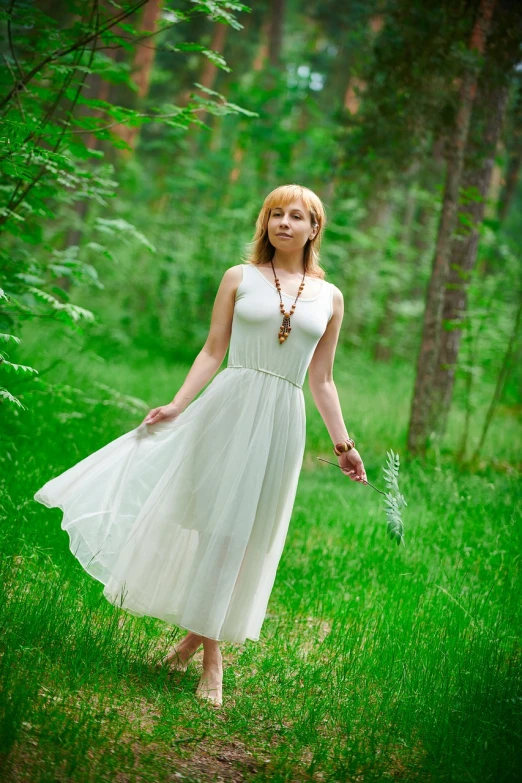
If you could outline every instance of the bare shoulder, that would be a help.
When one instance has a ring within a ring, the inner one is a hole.
[[[224,272],[222,280],[222,284],[228,289],[235,291],[241,282],[242,281],[243,273],[242,264],[237,264],[230,267]]]
[[[243,272],[242,270],[243,264],[239,263],[226,269],[223,276],[228,278],[227,279],[232,281],[237,280],[241,281],[242,276]]]
[[[227,301],[233,305],[236,292],[242,281],[243,275],[242,264],[237,264],[226,269],[222,276],[217,295],[218,300],[223,302]]]
[[[333,289],[332,301],[333,305],[333,315],[343,316],[344,311],[344,299],[342,291],[338,287],[333,284],[330,284]]]

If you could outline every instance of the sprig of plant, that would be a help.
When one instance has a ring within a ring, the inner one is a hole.
[[[399,464],[400,466],[399,455],[390,450],[386,453],[388,458],[387,467],[383,467],[383,471],[388,492],[384,492],[376,487],[368,481],[363,482],[385,496],[385,510],[387,521],[387,532],[392,540],[396,540],[397,545],[404,544],[404,528],[401,516],[401,508],[407,505],[406,501],[399,489],[398,482]],[[342,469],[341,466],[328,460],[318,457],[322,461]]]
[[[383,468],[386,484],[388,488],[385,498],[385,511],[387,519],[387,531],[391,539],[396,540],[397,545],[404,544],[404,529],[400,511],[402,507],[407,505],[404,497],[400,491],[398,485],[399,461],[399,455],[390,450],[387,453],[388,460],[387,467]]]

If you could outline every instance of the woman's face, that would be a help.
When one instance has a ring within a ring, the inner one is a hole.
[[[308,240],[316,235],[318,228],[312,228],[310,213],[301,198],[283,206],[272,207],[268,223],[268,236],[271,243],[277,250],[292,251],[302,249]]]

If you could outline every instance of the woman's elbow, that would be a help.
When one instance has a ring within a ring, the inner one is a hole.
[[[315,373],[310,375],[309,376],[309,385],[311,389],[323,389],[328,387],[334,383],[332,373],[323,373],[319,374]]]

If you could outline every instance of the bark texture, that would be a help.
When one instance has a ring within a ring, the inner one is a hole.
[[[444,296],[444,285],[447,275],[453,235],[457,219],[457,209],[466,147],[472,109],[477,87],[478,65],[474,64],[467,69],[462,79],[459,104],[456,115],[453,134],[449,139],[446,177],[441,215],[431,276],[428,286],[421,344],[418,356],[415,386],[412,402],[408,436],[408,450],[413,454],[424,454],[433,430],[431,418],[434,378],[438,356]],[[468,48],[482,55],[485,49],[486,40],[490,29],[496,0],[481,0],[471,34]]]

